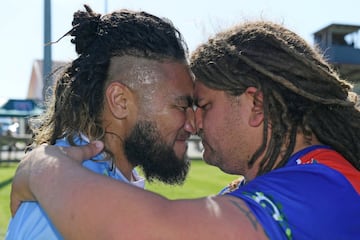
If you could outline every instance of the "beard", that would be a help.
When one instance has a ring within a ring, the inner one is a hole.
[[[154,122],[148,121],[140,121],[136,123],[129,137],[125,141],[125,153],[129,162],[135,166],[140,166],[144,174],[146,179],[150,182],[154,180],[158,180],[167,184],[180,185],[184,183],[189,170],[190,162],[183,157],[183,160],[177,157],[172,147],[168,145],[162,137]]]

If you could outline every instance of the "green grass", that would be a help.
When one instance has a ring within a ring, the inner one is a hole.
[[[183,186],[168,186],[158,182],[150,183],[146,183],[146,189],[163,195],[170,199],[189,198],[193,198],[206,196],[217,193],[226,185],[236,178],[235,176],[225,174],[218,169],[218,168],[206,165],[202,160],[193,160],[191,166],[189,175]],[[9,197],[12,178],[16,169],[17,164],[6,164],[0,164],[0,239],[4,238],[10,217],[9,202]]]
[[[12,178],[16,169],[17,164],[15,163],[1,163],[0,166],[0,239],[4,239],[4,238],[9,221],[11,215],[9,206],[10,204],[9,198],[11,185]]]
[[[168,186],[158,182],[154,183],[146,183],[146,189],[155,192],[159,193],[166,197],[170,199],[189,198],[194,198],[206,196],[217,193],[226,185],[236,178],[234,175],[228,175],[222,172],[217,168],[206,164],[201,159],[192,161],[190,172],[183,186]]]

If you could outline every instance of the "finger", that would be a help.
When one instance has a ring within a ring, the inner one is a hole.
[[[99,141],[94,141],[84,146],[70,147],[66,147],[62,148],[62,151],[70,158],[74,160],[81,161],[88,159],[89,159],[100,153],[103,150],[104,146],[103,142]]]
[[[21,203],[20,198],[21,200],[22,196],[26,196],[26,198],[31,199],[31,194],[28,190],[27,186],[28,182],[28,176],[24,170],[25,169],[31,164],[31,162],[30,157],[31,159],[30,153],[29,153],[24,156],[24,157],[19,163],[15,173],[14,176],[11,187],[10,198],[10,208],[12,216],[14,216]]]
[[[20,201],[16,199],[12,198],[11,202],[10,203],[11,216],[14,217],[16,212],[20,206],[21,201]]]
[[[21,203],[22,198],[26,199],[33,200],[31,192],[30,193],[28,186],[29,180],[29,172],[31,171],[26,171],[29,167],[33,161],[31,161],[31,157],[34,155],[32,152],[28,152],[23,158],[18,165],[12,181],[11,187],[10,198],[10,208],[12,216],[14,216]],[[39,149],[44,147],[40,146]]]

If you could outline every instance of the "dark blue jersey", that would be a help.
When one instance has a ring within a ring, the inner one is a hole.
[[[285,166],[258,177],[228,194],[243,199],[262,225],[266,233],[270,239],[316,239],[337,240],[342,239],[347,240],[360,239],[360,196],[359,191],[360,173],[338,153],[326,146],[312,146],[293,155]]]

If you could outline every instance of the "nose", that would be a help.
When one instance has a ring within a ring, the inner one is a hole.
[[[195,114],[195,120],[196,132],[200,132],[198,131],[200,130],[203,128],[202,119],[202,109],[198,107],[197,109],[196,107]]]
[[[190,106],[186,111],[186,118],[185,127],[184,127],[186,131],[192,134],[196,134],[195,117],[194,111]]]

